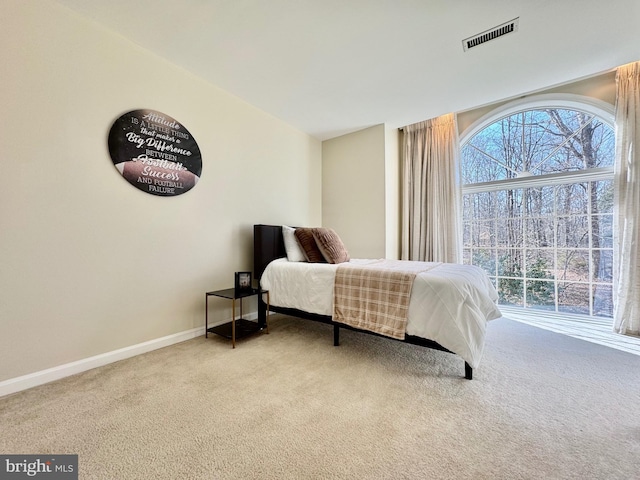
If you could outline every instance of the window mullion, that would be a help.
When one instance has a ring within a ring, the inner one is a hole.
[[[558,173],[527,177],[521,177],[517,178],[472,184],[467,184],[462,186],[462,193],[464,194],[485,192],[512,189],[537,187],[602,180],[612,180],[614,174],[613,167],[601,167],[577,171]]]
[[[559,313],[559,296],[558,267],[559,258],[558,257],[558,229],[559,225],[557,220],[558,216],[557,200],[558,192],[558,186],[553,186],[553,227],[554,263],[554,311]]]

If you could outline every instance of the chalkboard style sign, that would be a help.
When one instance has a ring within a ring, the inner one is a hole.
[[[202,164],[201,154],[196,142],[186,128],[170,116],[152,110],[142,109],[128,112],[117,119],[111,128],[108,139],[108,148],[114,165],[127,181],[142,191],[158,196],[175,196],[185,193],[195,186],[201,176]]]

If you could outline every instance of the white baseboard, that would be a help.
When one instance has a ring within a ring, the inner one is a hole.
[[[191,339],[204,334],[204,326],[152,340],[120,349],[90,357],[26,375],[0,382],[0,397],[50,382],[121,360]]]
[[[188,340],[204,334],[205,327],[203,326],[145,342],[87,358],[29,374],[0,382],[0,397],[14,393],[57,380],[118,361]],[[257,313],[244,315],[248,319],[257,319]],[[225,323],[224,320],[210,325],[210,327]]]

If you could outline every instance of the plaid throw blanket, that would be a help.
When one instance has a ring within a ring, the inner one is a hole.
[[[413,282],[417,274],[435,268],[440,263],[390,260],[379,260],[367,265],[342,264],[337,268],[334,287],[334,301],[333,320],[354,327],[398,339],[404,339],[408,315],[409,303]]]

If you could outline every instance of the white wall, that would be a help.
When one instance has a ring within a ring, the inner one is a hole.
[[[323,226],[335,229],[341,237],[353,258],[396,258],[398,246],[398,164],[397,145],[398,131],[382,124],[322,142],[322,170],[323,174],[322,195],[322,210]]]
[[[321,143],[52,1],[4,0],[1,5],[0,102],[0,162],[3,182],[0,192],[0,381],[17,377],[204,325],[204,291],[232,287],[234,271],[252,270],[252,224],[259,223],[321,224]],[[177,197],[159,197],[141,192],[126,182],[114,167],[107,149],[107,135],[113,121],[123,113],[140,108],[154,109],[175,118],[191,132],[201,149],[203,166],[201,180],[194,189]],[[230,302],[210,301],[210,319],[215,322],[230,318]]]

